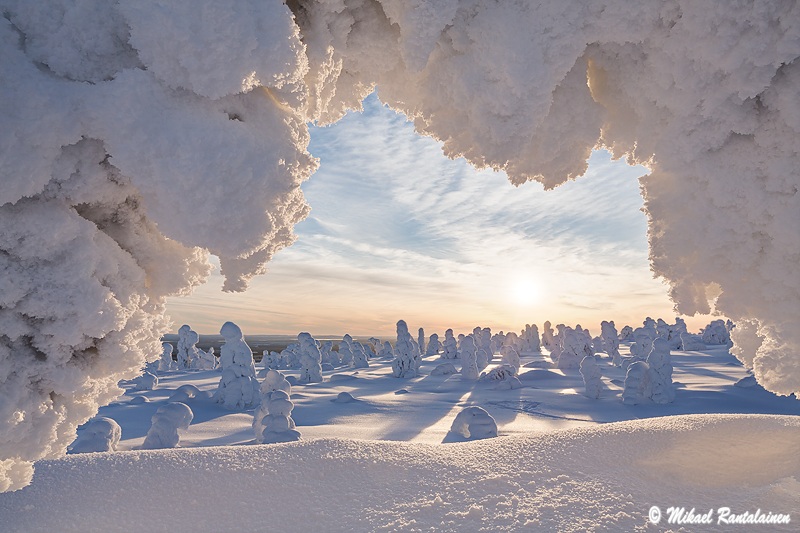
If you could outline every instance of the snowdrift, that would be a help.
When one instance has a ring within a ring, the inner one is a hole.
[[[690,415],[626,422],[449,445],[435,445],[324,439],[285,444],[121,452],[112,454],[85,454],[38,462],[33,484],[19,491],[0,495],[0,519],[5,531],[243,531],[394,531],[398,530],[495,531],[527,530],[584,531],[595,527],[628,530],[646,527],[650,506],[683,506],[705,511],[726,506],[737,512],[797,513],[800,503],[800,417],[751,415]]]

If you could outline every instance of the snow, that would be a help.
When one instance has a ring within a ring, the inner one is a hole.
[[[617,530],[645,529],[650,506],[687,505],[705,509],[726,505],[737,510],[796,511],[800,488],[800,462],[795,451],[800,428],[797,417],[740,415],[694,415],[641,420],[443,445],[359,441],[329,438],[275,445],[199,448],[74,455],[38,463],[34,483],[24,490],[0,496],[0,516],[7,532],[61,531],[65,533],[95,531],[227,531],[261,530],[266,523],[276,530],[377,531],[443,530],[448,531],[505,531],[538,530],[577,532],[599,527]],[[176,503],[175,486],[193,488]],[[258,494],[256,501],[242,494]],[[766,454],[763,442],[771,442]],[[201,495],[213,494],[213,502]]]
[[[695,2],[690,0],[503,2],[446,0],[294,1],[265,0],[242,2],[41,2],[0,0],[0,68],[2,84],[0,143],[0,307],[0,381],[4,384],[0,420],[13,422],[13,431],[0,431],[0,491],[27,484],[33,460],[62,455],[76,428],[119,394],[118,381],[136,377],[146,360],[157,357],[168,322],[164,314],[165,297],[188,293],[210,275],[209,253],[219,257],[227,291],[244,290],[252,276],[264,273],[271,256],[294,241],[292,228],[310,212],[299,186],[319,164],[308,152],[308,123],[329,124],[353,109],[377,86],[384,102],[409,116],[418,132],[441,140],[445,155],[506,172],[514,185],[534,179],[548,189],[585,173],[589,152],[598,145],[652,170],[640,180],[649,227],[650,261],[655,274],[664,278],[681,315],[716,311],[735,320],[733,352],[765,388],[787,396],[800,390],[800,279],[795,268],[800,247],[797,154],[800,149],[798,2],[788,1]]]
[[[391,361],[373,361],[368,369],[323,371],[324,382],[288,386],[287,378],[297,378],[301,369],[269,373],[265,388],[284,391],[281,414],[266,411],[303,436],[299,443],[258,445],[252,431],[256,409],[232,412],[210,398],[220,377],[216,370],[160,372],[158,388],[141,392],[125,382],[126,395],[101,410],[101,415],[118,421],[122,434],[115,453],[71,455],[61,459],[37,461],[33,484],[17,492],[0,494],[0,521],[6,531],[113,531],[145,528],[149,531],[257,530],[266,523],[286,531],[318,529],[323,522],[327,530],[532,530],[582,531],[594,527],[629,530],[645,526],[650,505],[730,506],[740,510],[794,511],[800,498],[800,460],[795,452],[800,433],[800,406],[795,399],[777,397],[757,385],[743,387],[738,384],[750,375],[722,345],[699,352],[671,352],[676,401],[666,404],[625,405],[620,398],[624,373],[607,358],[597,358],[603,386],[599,399],[585,397],[580,372],[542,367],[550,363],[548,354],[522,352],[523,373],[520,388],[495,389],[496,381],[466,380],[460,374],[434,375],[433,369],[452,360],[422,358],[419,377],[402,380],[402,390],[392,376]],[[179,449],[141,450],[154,414],[180,394],[195,416],[187,429],[180,430]],[[484,409],[496,422],[498,438],[468,443],[451,429],[460,411],[472,407]],[[177,496],[174,486],[194,487],[193,492]],[[245,493],[260,494],[259,504],[240,496]],[[765,413],[756,415],[691,414],[704,413]],[[201,494],[214,494],[213,506]],[[622,343],[620,350],[627,356],[628,343]],[[486,370],[504,369],[495,363]]]

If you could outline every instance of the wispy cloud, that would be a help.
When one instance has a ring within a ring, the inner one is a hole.
[[[389,333],[398,318],[439,331],[447,327],[469,329],[478,324],[507,329],[546,320],[595,326],[604,318],[637,324],[645,314],[672,316],[664,285],[652,278],[647,260],[646,224],[637,180],[646,170],[611,161],[607,152],[594,153],[586,176],[546,193],[537,182],[514,188],[502,173],[476,170],[462,160],[447,160],[434,140],[417,136],[403,116],[392,113],[371,96],[362,115],[350,115],[332,127],[312,129],[311,152],[321,160],[321,168],[303,188],[312,209],[311,217],[297,226],[298,243],[276,255],[268,275],[256,280],[246,294],[221,295],[216,278],[191,298],[170,301],[170,311],[179,321],[190,316],[200,331],[213,331],[222,320],[237,320],[252,333],[294,333],[304,329],[324,333]],[[534,281],[539,287],[539,297],[523,304],[511,297],[521,283]]]

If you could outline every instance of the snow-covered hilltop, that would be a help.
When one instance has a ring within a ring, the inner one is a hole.
[[[796,276],[800,126],[797,103],[800,84],[800,4],[793,1],[696,2],[690,0],[493,2],[478,0],[419,1],[381,0],[327,2],[274,0],[179,2],[91,0],[79,3],[0,0],[0,173],[0,383],[0,491],[28,484],[34,460],[62,455],[79,425],[119,394],[118,380],[134,378],[144,361],[161,353],[160,338],[165,331],[164,302],[167,295],[184,294],[208,278],[210,252],[220,257],[226,290],[244,290],[250,277],[262,273],[273,254],[293,241],[292,227],[309,213],[299,185],[316,169],[317,161],[307,152],[309,120],[323,125],[339,119],[379,85],[383,101],[411,118],[419,132],[442,140],[445,154],[506,171],[514,184],[537,179],[548,189],[583,173],[590,150],[599,144],[653,170],[641,182],[648,222],[653,271],[667,280],[680,313],[708,312],[712,306],[737,322],[734,351],[767,389],[783,394],[800,391],[800,276]]]
[[[73,455],[38,464],[33,485],[18,492],[1,495],[0,516],[9,517],[2,527],[9,532],[53,531],[70,532],[136,530],[159,531],[360,531],[547,531],[580,532],[598,528],[625,531],[648,527],[648,510],[657,504],[665,514],[660,527],[666,528],[667,506],[691,506],[706,510],[726,505],[736,512],[796,512],[800,464],[795,448],[800,427],[797,417],[738,415],[693,415],[632,421],[563,431],[497,438],[447,446],[329,439],[274,445],[203,448]],[[176,486],[190,487],[194,492],[176,505]],[[769,530],[790,531],[796,517],[792,513],[790,526],[772,526]],[[770,442],[770,455],[762,456],[764,442]],[[714,532],[725,526],[703,526]]]

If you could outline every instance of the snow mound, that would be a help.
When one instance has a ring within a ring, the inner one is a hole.
[[[34,484],[20,491],[0,495],[0,522],[8,532],[59,531],[63,533],[130,530],[163,531],[256,531],[268,523],[273,530],[294,531],[317,529],[323,516],[327,531],[373,530],[503,531],[542,530],[571,532],[592,529],[632,530],[646,527],[648,509],[652,506],[686,505],[709,509],[725,505],[739,511],[760,509],[786,513],[797,510],[800,461],[795,448],[800,436],[800,418],[789,416],[741,415],[692,415],[624,422],[553,432],[444,445],[430,445],[326,439],[274,445],[159,450],[77,455],[37,463]],[[190,492],[175,492],[175,486],[200,488],[214,496],[214,506]],[[271,505],[255,505],[241,494],[261,494]],[[342,501],[358,501],[359,505],[340,505]]]

